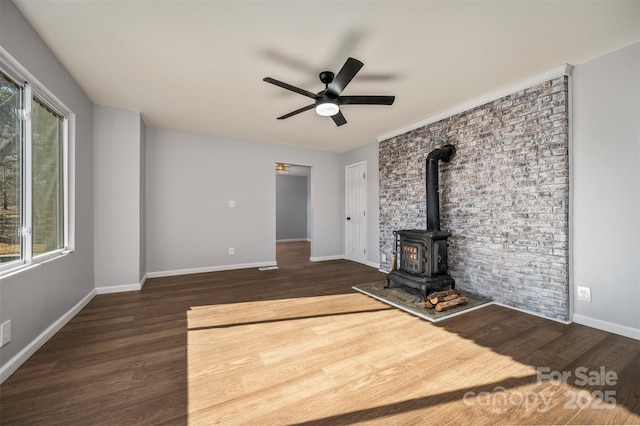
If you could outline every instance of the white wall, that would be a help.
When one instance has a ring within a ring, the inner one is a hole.
[[[626,335],[640,338],[640,44],[636,44],[577,66],[573,70],[573,142],[571,171],[573,187],[572,285],[574,289],[574,321]],[[575,286],[591,287],[592,303],[578,301]]]
[[[99,292],[115,291],[117,289],[137,289],[145,271],[141,270],[145,263],[143,246],[145,246],[143,229],[144,175],[143,159],[144,143],[141,138],[144,134],[144,125],[138,112],[97,105],[94,108],[94,188],[95,284]]]
[[[313,214],[311,257],[316,260],[344,256],[342,224],[344,172],[341,154],[223,138],[155,127],[147,127],[146,193],[147,201],[147,271],[153,276],[182,272],[275,264],[276,219],[274,166],[277,161],[311,166],[311,203]],[[235,247],[235,256],[228,256],[228,247]],[[229,208],[229,200],[235,200],[235,208]]]
[[[74,251],[70,254],[0,280],[0,322],[12,320],[12,341],[0,349],[0,382],[10,374],[32,353],[51,335],[70,318],[69,312],[91,299],[94,288],[93,262],[93,105],[81,88],[67,72],[10,0],[0,0],[0,45],[75,114],[75,145],[71,147],[70,182],[73,189],[70,214],[74,227],[70,231],[74,241]]]
[[[343,154],[343,161],[345,166],[363,161],[367,161],[367,263],[371,266],[378,268],[380,267],[379,216],[379,171],[378,148],[378,142],[374,142],[361,147],[347,152]]]

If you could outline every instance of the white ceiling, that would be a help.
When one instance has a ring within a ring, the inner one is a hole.
[[[640,41],[640,1],[405,1],[145,1],[141,0],[111,1],[13,0],[95,104],[141,111],[147,124],[231,138],[290,145],[341,152],[375,141],[377,137],[568,63],[573,65]],[[266,75],[316,93],[324,88],[316,75],[324,69],[337,72],[349,55],[366,64],[342,94],[349,95],[396,95],[394,106],[347,105],[342,108],[348,124],[337,128],[331,119],[318,116],[311,110],[282,121],[275,118],[311,103],[308,98],[261,81]]]

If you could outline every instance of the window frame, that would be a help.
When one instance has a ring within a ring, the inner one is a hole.
[[[21,198],[22,220],[20,232],[21,238],[21,249],[20,258],[0,265],[0,279],[39,264],[68,254],[73,251],[71,212],[70,204],[72,188],[70,184],[70,147],[73,143],[72,138],[74,134],[75,116],[71,110],[4,50],[0,46],[0,70],[22,88],[21,136],[21,161],[22,171],[21,175],[22,185]],[[63,247],[33,256],[33,160],[32,114],[36,98],[61,117],[61,124],[62,128],[60,146],[61,152],[60,156],[61,178],[60,184],[62,193],[61,206],[59,213],[63,215],[62,222],[62,246]]]

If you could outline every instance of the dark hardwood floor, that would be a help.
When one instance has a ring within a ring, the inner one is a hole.
[[[351,290],[351,285],[384,279],[384,275],[372,268],[348,261],[309,262],[309,243],[278,243],[278,270],[260,272],[254,269],[149,279],[142,291],[97,296],[0,387],[0,425],[238,424],[640,424],[640,342],[575,324],[565,325],[493,305],[433,325]],[[576,373],[602,371],[616,373],[616,381],[581,384]],[[563,383],[538,378],[538,368],[573,374]]]

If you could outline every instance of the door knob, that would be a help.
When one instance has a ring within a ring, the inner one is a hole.
[[[346,220],[351,220],[351,218],[349,217],[347,217]]]

